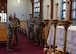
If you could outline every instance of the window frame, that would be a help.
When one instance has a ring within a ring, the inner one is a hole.
[[[37,13],[38,16],[40,14],[40,16],[41,18],[44,18],[42,17],[42,10],[43,10],[43,0],[39,0],[37,2],[34,2],[34,0],[33,0],[33,2],[32,2],[32,13],[33,15],[32,15],[34,18],[37,18],[37,16],[35,17],[34,14]],[[34,7],[34,4],[36,4],[36,3],[40,3],[40,5],[36,7]],[[34,12],[34,9],[38,9],[39,8],[39,10],[37,10],[37,12]],[[40,10],[40,11],[39,10]]]
[[[75,17],[74,19],[72,15],[74,14],[72,12],[75,11],[75,14],[76,14],[76,6],[75,4],[75,9],[73,9],[73,2],[75,2],[76,4],[76,1],[74,0],[71,1],[72,5],[71,3],[72,7],[71,8],[71,13],[72,13],[71,16],[72,17],[71,20],[76,20],[76,15],[75,16]]]
[[[75,14],[76,14],[76,7],[75,5],[75,9],[73,9],[73,2],[76,2],[75,0],[70,0],[71,2],[70,7],[71,5],[70,9],[70,13],[69,17],[71,18],[68,19],[72,20],[76,20],[76,15],[75,15],[75,18],[72,17],[72,15],[73,13],[71,12],[75,11]],[[65,0],[65,2],[62,0],[62,14],[61,19],[65,19],[63,17],[63,12],[67,10],[63,10],[63,4],[67,2]]]
[[[67,4],[65,3],[67,2],[62,0],[62,14],[61,19],[64,19],[63,14],[64,16],[63,12],[66,12],[66,8],[64,11],[63,6],[63,4]]]

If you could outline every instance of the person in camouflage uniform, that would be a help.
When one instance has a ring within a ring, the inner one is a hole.
[[[39,14],[38,18],[35,19],[36,29],[36,38],[35,36],[36,40],[35,38],[36,43],[34,44],[38,45],[38,44],[42,45],[42,38],[43,28],[43,24],[44,26],[42,19],[41,19]]]
[[[18,43],[18,29],[20,26],[20,20],[16,17],[16,13],[14,13],[13,16],[13,21],[12,19],[14,28],[14,33],[16,40],[16,46]]]
[[[32,14],[28,14],[30,15],[30,19],[27,20],[27,24],[28,32],[28,36],[29,40],[31,37],[34,41],[34,17],[33,19]]]
[[[13,49],[12,50],[11,45],[13,34],[13,25],[12,20],[12,16],[10,14],[9,20],[7,24],[7,49],[8,51],[12,51]]]

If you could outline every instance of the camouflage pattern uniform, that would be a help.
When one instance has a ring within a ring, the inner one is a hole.
[[[14,34],[16,38],[16,44],[18,44],[18,29],[20,25],[20,23],[19,19],[15,17],[14,19],[13,17],[13,22],[14,30]]]
[[[42,38],[43,28],[43,24],[42,19],[38,18],[35,19],[36,27],[36,37],[34,38],[36,38],[35,42],[36,40],[36,44],[41,44],[42,42]]]
[[[11,45],[13,34],[13,25],[12,21],[8,20],[10,21],[7,23],[7,48],[8,50],[11,49]]]
[[[34,32],[34,19],[32,18],[30,19],[27,20],[27,22],[28,32],[28,36],[29,40],[30,38],[34,39],[34,34],[33,36]]]

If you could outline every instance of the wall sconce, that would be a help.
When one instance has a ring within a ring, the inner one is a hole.
[[[20,0],[16,0],[18,1],[19,4],[20,2]]]

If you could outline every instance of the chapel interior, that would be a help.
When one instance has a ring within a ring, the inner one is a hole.
[[[51,53],[52,50],[47,49],[52,47],[51,46],[54,46],[52,48],[53,50],[53,52],[55,52],[55,50],[59,48],[60,49],[64,52],[59,54],[76,54],[76,0],[0,0],[0,54],[55,54],[57,53]],[[45,23],[45,27],[43,28],[42,39],[43,39],[42,46],[38,45],[36,46],[33,40],[30,39],[29,41],[27,38],[27,21],[30,17],[29,18],[29,14],[33,14],[32,15],[33,18],[37,18],[40,13],[41,20],[42,18],[44,25]],[[6,47],[7,43],[7,25],[8,19],[10,14],[14,14],[12,13],[16,13],[16,17],[19,18],[20,22],[20,28],[18,33],[19,37],[19,45],[17,46],[12,46],[14,47],[14,51],[10,52],[9,53],[6,49],[7,45]],[[50,47],[45,46],[47,45]],[[69,53],[66,53],[67,52]]]

